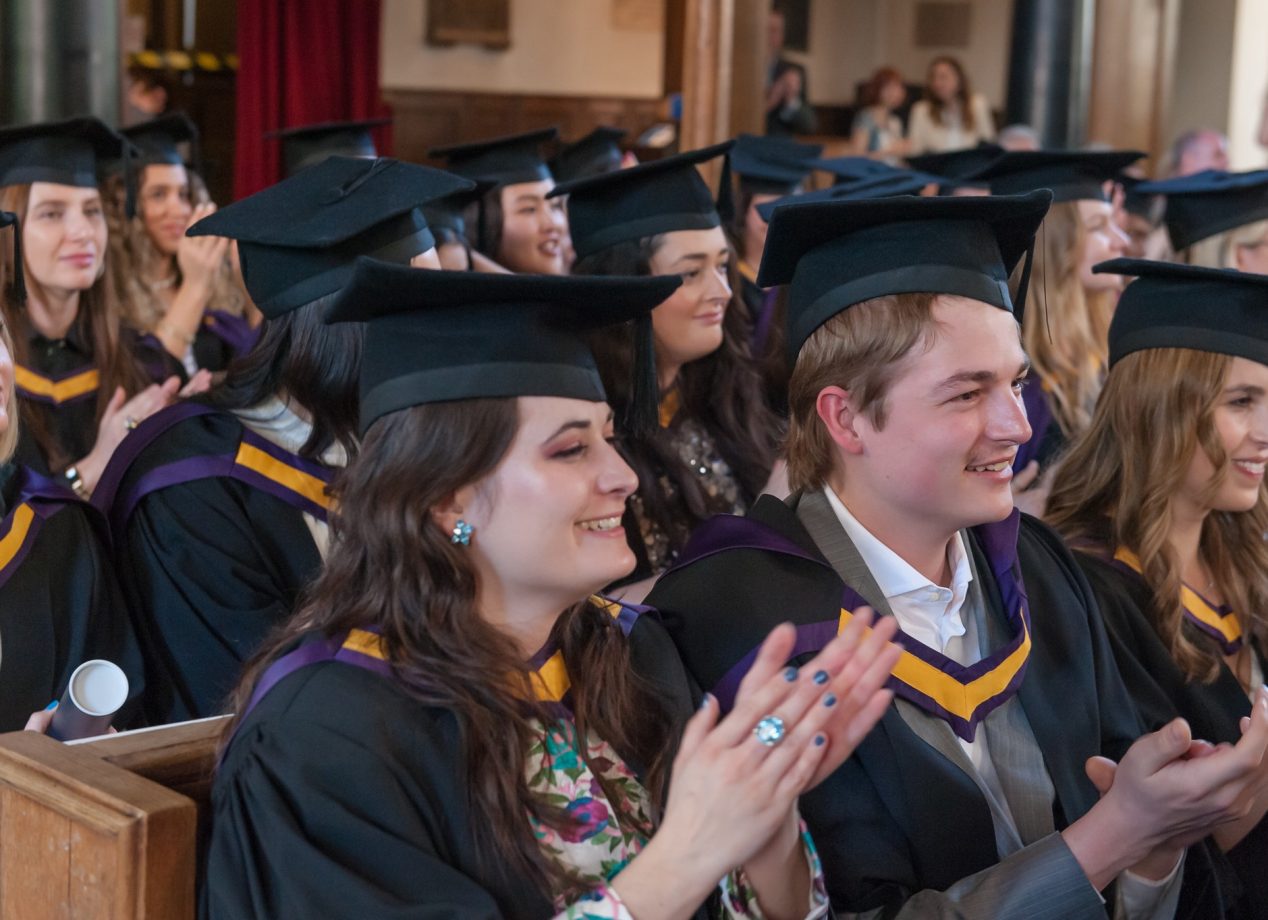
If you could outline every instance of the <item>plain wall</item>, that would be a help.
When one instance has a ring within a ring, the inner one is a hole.
[[[381,83],[384,89],[419,89],[495,93],[640,98],[660,98],[663,90],[663,32],[618,30],[612,26],[612,0],[511,0],[510,49],[495,52],[471,44],[439,49],[424,43],[427,0],[383,0],[381,60]]]

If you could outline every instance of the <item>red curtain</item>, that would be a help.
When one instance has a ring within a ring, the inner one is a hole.
[[[242,198],[281,179],[280,143],[263,135],[273,130],[322,122],[376,118],[391,114],[381,100],[379,86],[380,0],[239,0],[237,32],[239,63],[237,85],[235,198]],[[376,143],[381,154],[391,152],[390,124],[376,130]]]

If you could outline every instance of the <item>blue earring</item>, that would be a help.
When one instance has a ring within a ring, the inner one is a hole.
[[[473,527],[464,520],[459,519],[455,525],[451,533],[451,542],[456,545],[469,546],[473,532]]]

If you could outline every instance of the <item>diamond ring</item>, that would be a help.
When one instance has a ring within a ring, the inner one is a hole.
[[[780,742],[785,734],[785,726],[783,720],[773,715],[768,715],[760,720],[754,729],[754,733],[758,741],[766,747],[772,747]]]

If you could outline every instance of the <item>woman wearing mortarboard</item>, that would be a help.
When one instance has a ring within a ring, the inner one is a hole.
[[[365,323],[360,405],[362,449],[341,477],[331,553],[303,608],[250,665],[235,697],[235,712],[215,784],[202,917],[432,917],[438,920],[679,920],[824,917],[828,909],[814,852],[800,828],[795,795],[846,757],[889,699],[879,688],[898,655],[883,624],[864,640],[857,625],[798,670],[782,664],[795,636],[787,625],[773,632],[739,694],[735,716],[719,722],[717,699],[698,696],[655,613],[592,595],[635,565],[619,523],[636,478],[613,447],[613,418],[584,331],[635,319],[673,294],[676,278],[563,278],[408,270],[365,259],[326,315],[334,323]]]
[[[362,255],[438,269],[433,238],[418,207],[424,202],[468,188],[470,183],[439,171],[392,160],[331,157],[272,187],[217,211],[188,232],[237,240],[246,288],[265,317],[258,342],[203,399],[174,406],[142,424],[111,463],[95,501],[109,514],[124,590],[147,645],[146,715],[156,723],[220,714],[241,665],[273,627],[288,617],[299,593],[317,573],[326,547],[329,500],[326,487],[356,448],[356,399],[361,340],[358,328],[323,326],[319,311],[349,277],[355,257]]]
[[[199,173],[198,130],[187,116],[176,112],[122,131],[137,152],[137,214],[130,218],[125,214],[122,175],[107,180],[107,210],[112,271],[126,320],[177,361],[187,378],[199,371],[222,372],[232,359],[248,352],[256,337],[259,316],[236,277],[230,261],[229,241],[218,237],[186,237],[187,227],[215,211]],[[179,147],[190,144],[189,167]]]
[[[1074,554],[1093,589],[1122,676],[1149,728],[1182,715],[1196,736],[1217,744],[1237,742],[1263,680],[1268,617],[1268,506],[1265,502],[1264,471],[1268,456],[1268,276],[1120,258],[1096,269],[1137,278],[1126,287],[1109,330],[1109,371],[1089,428],[1072,444],[1051,488],[1046,517],[1078,551]],[[1242,891],[1230,886],[1238,917],[1268,917],[1268,822],[1268,768],[1244,819],[1217,828],[1213,838],[1235,867]]]
[[[0,305],[14,340],[16,384],[21,406],[22,430],[18,456],[26,464],[63,477],[83,497],[90,495],[113,451],[133,427],[175,397],[181,382],[171,359],[144,346],[123,324],[108,271],[106,221],[97,177],[99,161],[122,157],[125,140],[94,117],[62,122],[8,128],[0,131],[0,208],[15,213],[21,222],[21,237],[0,258],[4,276]]]
[[[681,287],[637,326],[614,327],[596,335],[594,343],[607,394],[618,414],[626,457],[639,475],[641,485],[631,500],[626,529],[639,563],[628,579],[631,598],[669,567],[697,525],[715,513],[742,513],[772,480],[780,422],[768,404],[761,372],[750,351],[752,323],[733,298],[733,252],[724,231],[719,209],[730,216],[729,189],[724,187],[722,209],[695,167],[728,152],[729,142],[558,187],[553,195],[567,195],[572,237],[578,256],[574,275],[677,275],[685,281]],[[655,352],[654,373],[643,374],[629,359],[631,339],[639,340]],[[643,403],[642,393],[659,394],[659,411],[654,418],[639,418],[633,408]]]

